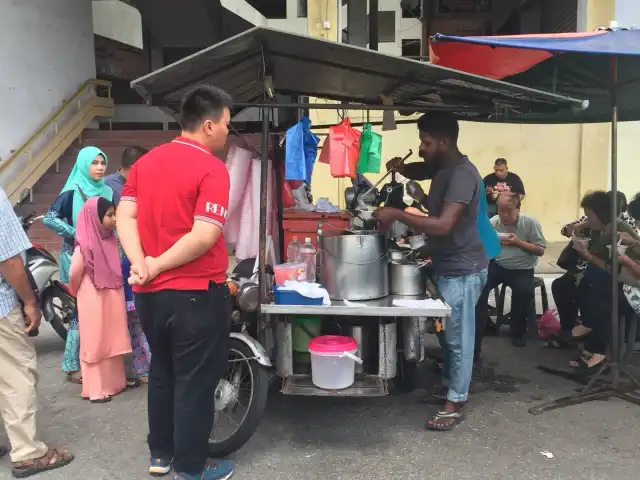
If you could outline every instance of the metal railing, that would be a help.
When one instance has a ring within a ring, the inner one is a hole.
[[[55,161],[57,173],[59,166],[58,162],[60,156],[80,134],[83,129],[97,116],[111,116],[113,112],[113,101],[111,97],[111,82],[94,79],[89,79],[80,86],[73,95],[62,104],[22,145],[12,152],[8,159],[0,162],[0,182],[6,183],[5,190],[10,199],[14,202],[24,194],[22,190],[27,190],[32,198],[31,188]]]

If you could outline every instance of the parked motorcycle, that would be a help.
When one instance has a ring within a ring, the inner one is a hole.
[[[268,370],[272,365],[267,353],[261,344],[256,340],[258,321],[259,292],[257,283],[240,275],[243,266],[238,265],[228,283],[232,298],[231,330],[229,344],[229,361],[227,371],[219,383],[215,395],[215,420],[209,443],[209,454],[216,458],[224,457],[235,452],[247,443],[258,427],[265,409],[268,395],[269,379]]]
[[[32,243],[32,247],[26,251],[26,266],[33,281],[34,291],[38,299],[45,319],[62,339],[66,340],[69,323],[76,311],[76,300],[65,285],[54,278],[59,273],[59,265],[55,258],[45,249],[36,243]],[[36,220],[41,220],[43,216],[37,216],[32,212],[18,218],[26,233]]]

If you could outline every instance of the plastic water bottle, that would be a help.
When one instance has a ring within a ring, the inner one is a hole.
[[[306,238],[304,244],[300,248],[300,254],[301,262],[305,263],[306,269],[306,280],[311,283],[315,283],[316,279],[316,257],[317,251],[315,247],[311,242],[311,238]]]
[[[287,248],[287,263],[296,263],[300,262],[300,250],[301,246],[298,241],[297,236],[294,236],[292,240],[289,244]]]

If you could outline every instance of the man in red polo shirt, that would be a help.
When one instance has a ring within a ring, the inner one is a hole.
[[[152,355],[148,392],[149,444],[151,455],[150,473],[154,475],[169,474],[172,462],[178,479],[227,479],[233,474],[233,466],[227,459],[207,463],[207,449],[214,418],[214,395],[217,384],[227,369],[230,307],[230,294],[225,282],[228,258],[223,231],[228,206],[229,176],[225,164],[212,154],[226,143],[230,118],[231,98],[226,92],[211,86],[200,86],[186,94],[181,105],[181,137],[153,149],[134,164],[124,188],[117,213],[117,229],[123,247],[132,264],[131,282],[134,286],[136,308],[149,343]]]

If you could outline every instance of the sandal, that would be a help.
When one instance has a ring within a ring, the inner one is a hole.
[[[80,372],[74,372],[72,373],[67,373],[67,381],[75,384],[82,385],[82,376]]]
[[[585,351],[582,351],[579,356],[575,359],[570,361],[567,365],[571,368],[577,368],[581,367],[581,365],[589,361],[590,360],[593,354],[590,353]]]
[[[36,459],[19,462],[14,463],[12,469],[12,475],[17,478],[25,478],[47,471],[63,467],[74,461],[74,455],[66,450],[59,450],[50,448],[44,456]]]
[[[101,404],[108,403],[112,401],[112,397],[108,396],[103,398],[97,399],[90,399],[90,402],[96,404]]]
[[[130,389],[137,388],[141,386],[141,382],[139,379],[135,378],[128,378],[126,381],[126,389]]]
[[[426,423],[426,427],[428,430],[441,431],[449,431],[458,425],[464,420],[464,415],[460,412],[454,412],[438,411],[434,417]],[[442,422],[442,420],[453,420],[451,421]]]
[[[0,446],[0,458],[1,458],[7,455],[10,451],[10,450],[8,447],[4,446]]]
[[[581,358],[580,361],[581,362],[580,366],[576,367],[575,370],[578,373],[590,374],[592,372],[596,371],[600,367],[606,362],[606,358],[607,357],[603,356],[600,361],[592,365],[588,365],[587,360]]]

